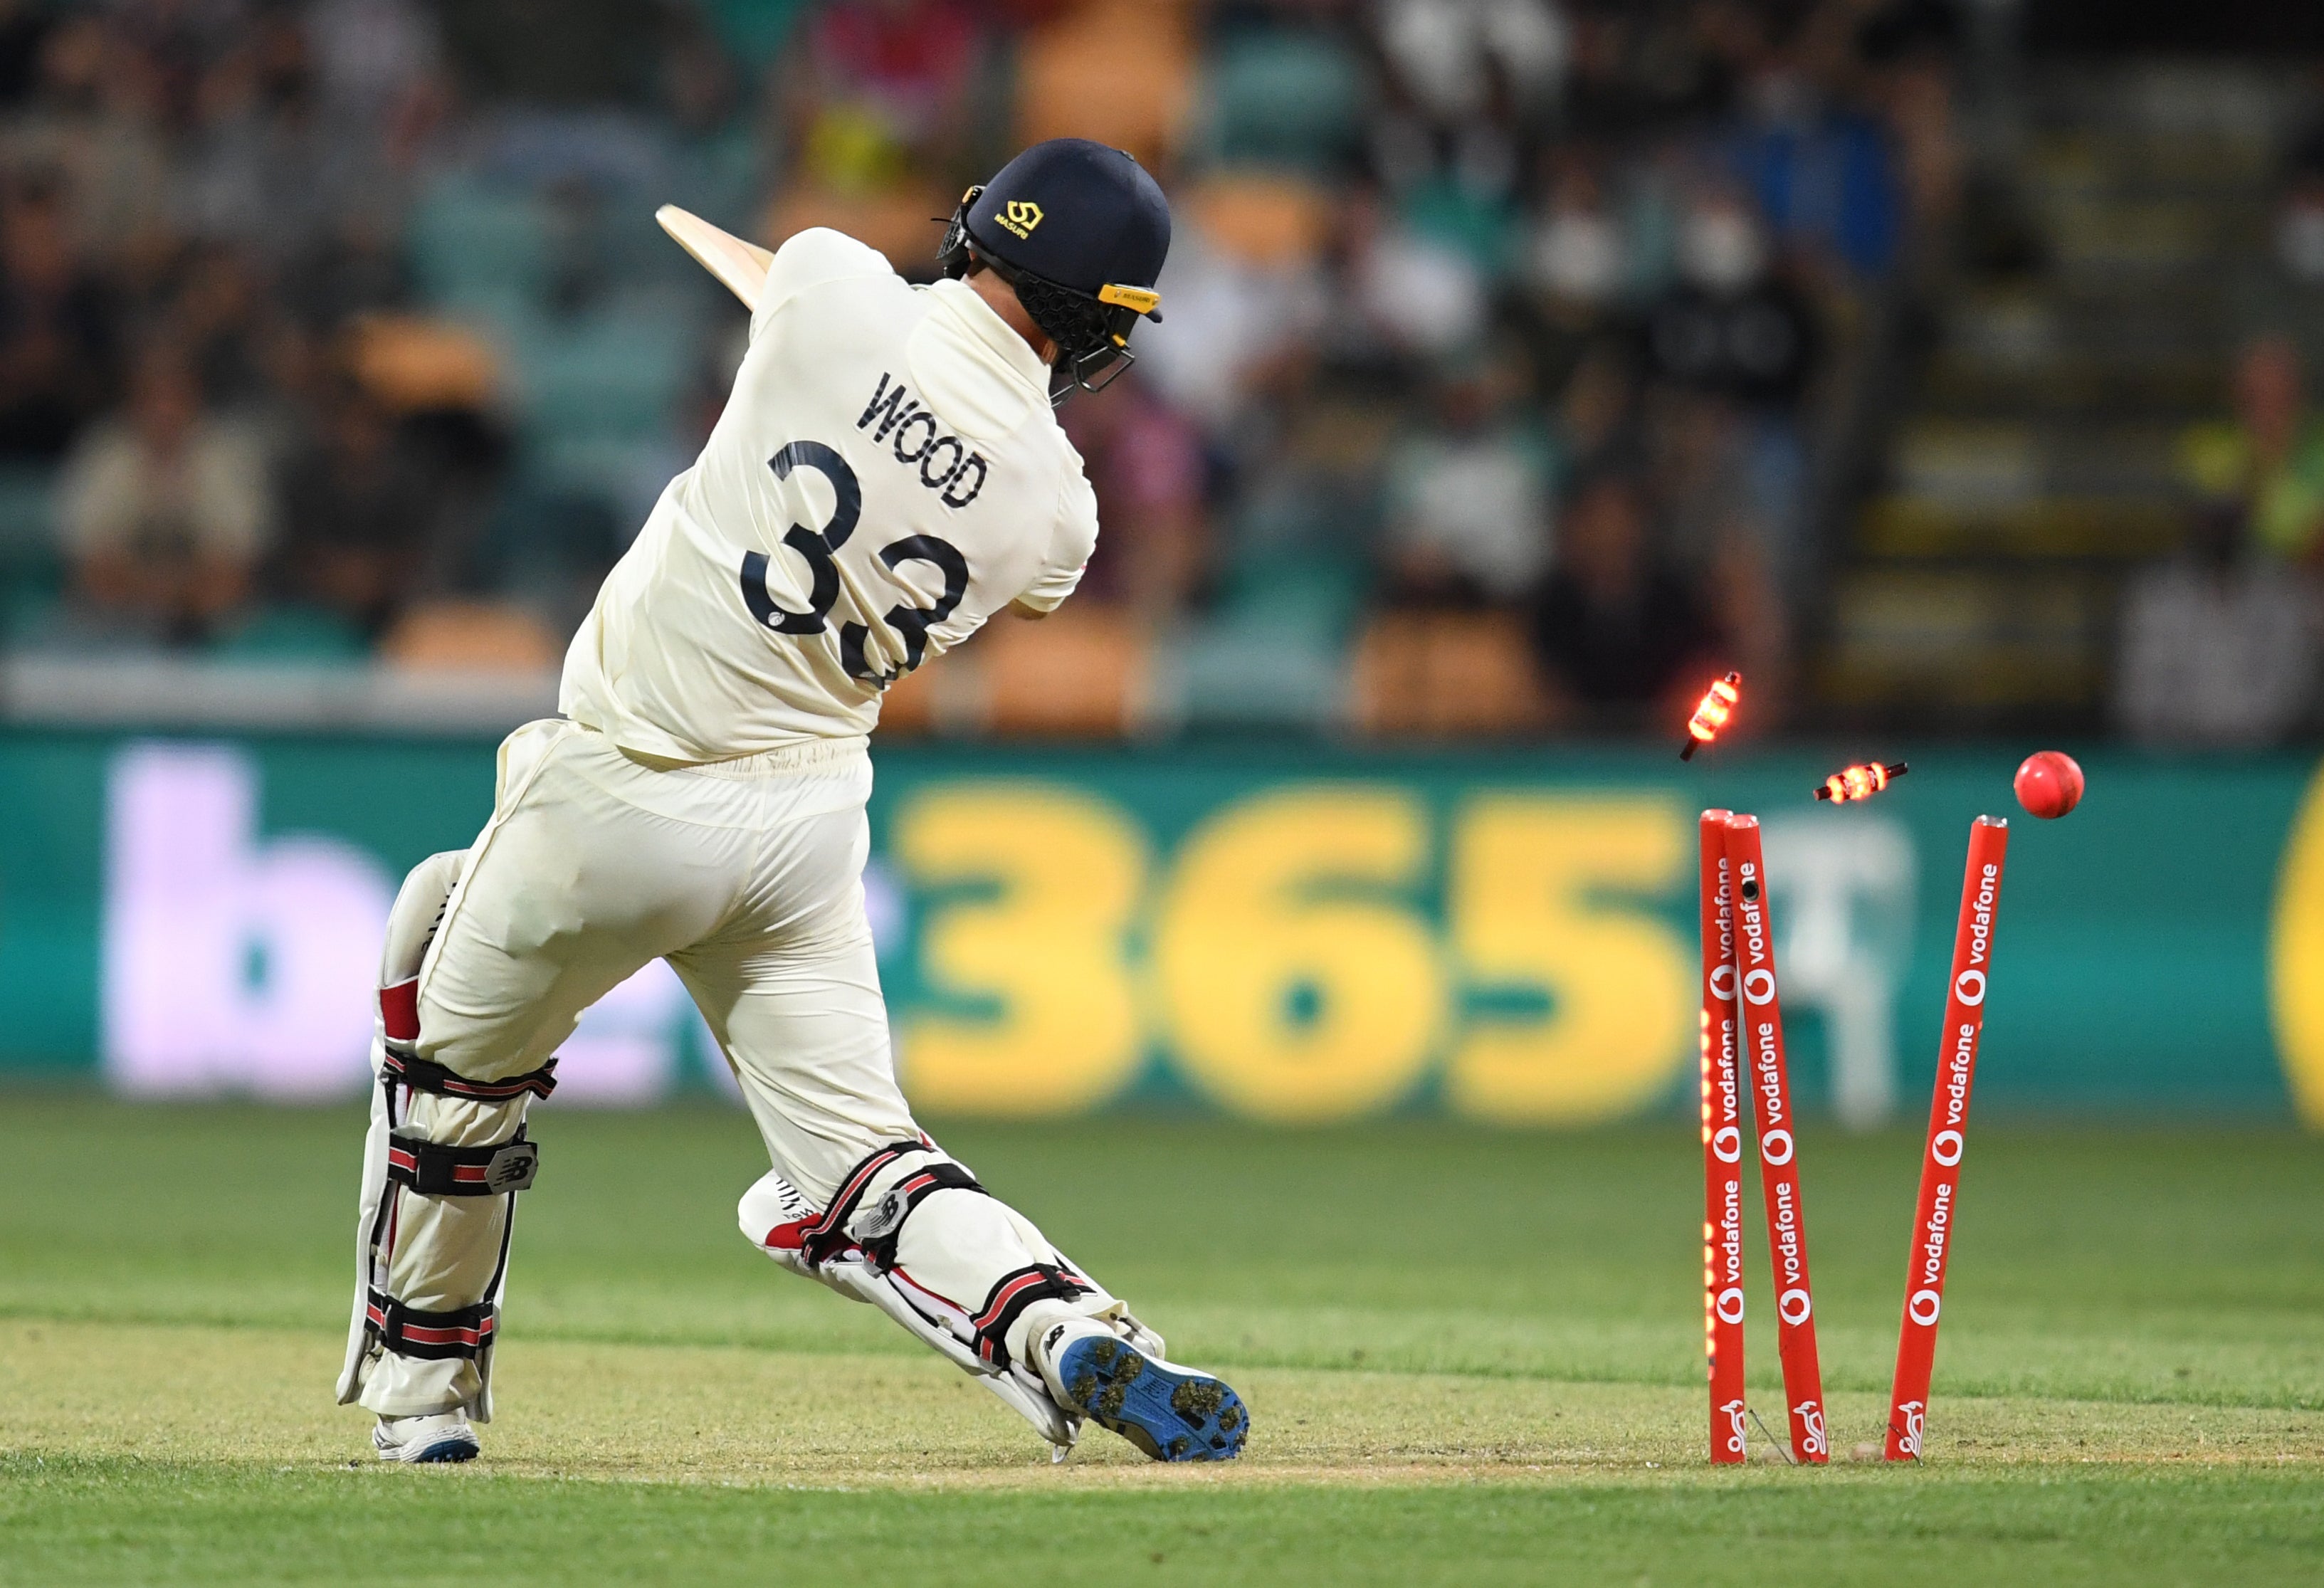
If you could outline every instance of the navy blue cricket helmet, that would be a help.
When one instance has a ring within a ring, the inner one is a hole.
[[[1031,319],[1059,348],[1053,402],[1076,390],[1100,390],[1134,359],[1127,341],[1139,318],[1161,319],[1157,282],[1171,238],[1168,204],[1155,180],[1126,152],[1090,140],[1066,137],[1034,144],[1012,159],[988,183],[969,189],[954,213],[937,259],[944,276],[957,279],[980,262],[1010,284]]]

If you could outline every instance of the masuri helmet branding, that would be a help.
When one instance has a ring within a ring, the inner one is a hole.
[[[1044,217],[1044,213],[1039,204],[1031,200],[1010,200],[992,218],[993,222],[1020,239],[1025,239],[1038,226]]]

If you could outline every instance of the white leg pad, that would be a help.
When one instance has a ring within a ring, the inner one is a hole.
[[[349,1339],[337,1390],[339,1404],[352,1404],[360,1394],[368,1373],[367,1293],[384,1278],[374,1272],[373,1234],[388,1187],[388,1097],[379,1082],[385,1058],[383,1020],[375,1009],[370,1062],[374,1078],[355,1232],[356,1273]],[[391,988],[417,976],[447,901],[468,861],[468,850],[440,852],[418,863],[407,875],[392,907],[383,950],[379,985]]]
[[[503,1292],[513,1196],[427,1196],[400,1186],[390,1188],[395,1199],[380,1288],[408,1307],[431,1312],[452,1311],[486,1302],[497,1307]],[[400,1417],[465,1409],[478,1423],[491,1421],[489,1345],[473,1358],[424,1358],[379,1351],[357,1398],[369,1410]],[[484,1147],[511,1140],[523,1124],[530,1095],[494,1103],[415,1092],[406,1094],[409,1113],[396,1135],[458,1147]]]
[[[358,1273],[347,1351],[337,1387],[340,1402],[358,1402],[383,1416],[406,1417],[464,1411],[479,1422],[490,1421],[491,1335],[466,1355],[414,1355],[390,1349],[382,1336],[377,1298],[384,1297],[416,1313],[455,1313],[485,1305],[497,1308],[503,1288],[514,1194],[426,1195],[390,1177],[390,1154],[398,1144],[427,1143],[468,1149],[494,1147],[514,1140],[523,1125],[531,1094],[486,1102],[392,1085],[386,1071],[387,1020],[375,1026],[373,1059],[382,1085],[374,1092],[358,1230]],[[410,994],[468,854],[463,850],[433,855],[410,873],[392,911],[382,965],[382,987]],[[416,1326],[404,1350],[422,1350]]]
[[[1060,1318],[1089,1318],[1157,1357],[1164,1353],[1161,1339],[1056,1250],[1028,1218],[979,1189],[940,1187],[905,1205],[915,1178],[949,1159],[933,1149],[910,1153],[869,1177],[845,1225],[846,1244],[816,1260],[819,1213],[780,1173],[770,1173],[746,1191],[737,1208],[743,1234],[779,1266],[884,1311],[914,1335],[971,1374],[1028,1422],[1060,1453],[1078,1440],[1081,1420],[1061,1408],[1028,1352],[1030,1340]],[[1046,1290],[1071,1289],[1023,1304],[996,1334],[1012,1280],[1021,1276]],[[892,1266],[884,1269],[865,1255],[885,1237],[892,1242]]]

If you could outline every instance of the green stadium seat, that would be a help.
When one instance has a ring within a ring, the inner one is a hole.
[[[620,309],[565,320],[542,319],[530,326],[516,349],[517,374],[528,432],[545,440],[580,436],[629,439],[660,436],[668,431],[673,406],[689,374],[695,345],[691,325],[682,316]]]
[[[300,604],[283,604],[263,606],[247,621],[211,646],[212,654],[235,660],[307,665],[328,664],[359,665],[366,660],[370,651],[362,632],[345,619],[327,610]]]
[[[1163,647],[1162,716],[1178,715],[1190,728],[1328,728],[1343,719],[1347,704],[1347,650],[1339,625],[1316,622],[1320,611],[1294,595],[1278,603],[1250,601],[1195,625]]]
[[[58,599],[66,575],[57,544],[52,515],[53,472],[38,465],[0,468],[0,640],[13,641],[40,628]]]
[[[1360,146],[1370,89],[1362,62],[1342,43],[1315,34],[1270,32],[1230,38],[1214,56],[1207,78],[1213,110],[1208,142],[1215,157],[1228,164],[1274,165],[1321,171],[1338,165]]]

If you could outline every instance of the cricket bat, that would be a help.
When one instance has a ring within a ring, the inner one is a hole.
[[[736,296],[748,309],[756,313],[773,256],[770,251],[737,237],[709,222],[675,205],[664,205],[656,211],[656,219],[665,231]]]

